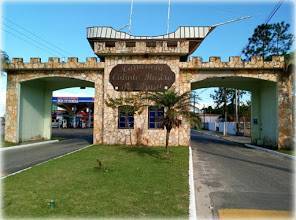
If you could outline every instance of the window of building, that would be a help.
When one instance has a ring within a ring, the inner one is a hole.
[[[134,112],[132,112],[130,106],[122,106],[118,108],[118,128],[123,129],[135,128],[134,127]]]
[[[126,47],[135,47],[136,46],[136,42],[132,41],[128,41],[130,42],[126,42]]]
[[[160,108],[153,106],[152,106],[148,108],[148,123],[149,129],[163,129],[164,127],[162,123],[162,120],[164,116],[164,108]]]
[[[106,41],[105,44],[106,47],[115,47],[115,41]]]
[[[168,41],[167,43],[167,47],[177,47],[178,42],[176,41]]]
[[[146,47],[156,47],[156,41],[149,41],[147,42],[146,43]]]

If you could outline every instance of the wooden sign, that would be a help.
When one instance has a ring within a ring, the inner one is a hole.
[[[167,64],[117,64],[111,71],[109,80],[115,90],[120,91],[162,91],[166,90],[171,87],[175,80],[175,75]]]

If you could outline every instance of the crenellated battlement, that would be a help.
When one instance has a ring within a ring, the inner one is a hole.
[[[31,58],[29,62],[25,62],[24,63],[23,58],[12,58],[11,62],[6,64],[4,62],[3,66],[3,70],[11,70],[22,69],[26,70],[37,69],[87,69],[103,69],[104,67],[104,63],[102,62],[98,62],[96,57],[90,57],[86,58],[86,62],[79,62],[78,58],[76,57],[69,57],[68,56],[67,61],[62,61],[60,58],[56,57],[50,57],[48,58],[48,62],[42,62],[40,57],[35,57]]]
[[[180,62],[179,65],[180,69],[282,69],[285,67],[284,56],[273,56],[271,61],[263,61],[263,58],[259,56],[253,56],[249,62],[242,61],[241,57],[237,56],[230,56],[228,62],[223,62],[219,56],[211,56],[207,62],[203,62],[202,58],[198,57],[193,57],[187,62]],[[42,62],[41,58],[36,57],[32,58],[31,57],[29,62],[24,62],[22,58],[12,58],[11,62],[7,64],[3,64],[3,70],[23,70],[46,69],[48,70],[53,69],[75,69],[79,70],[84,69],[104,69],[105,63],[103,62],[98,62],[97,57],[88,57],[85,62],[79,62],[78,57],[68,57],[66,61],[64,61],[57,57],[49,57],[47,62]]]
[[[230,56],[228,62],[222,62],[220,57],[218,57],[212,56],[211,58],[210,56],[208,62],[203,62],[203,60],[199,57],[193,57],[190,61],[182,63],[180,63],[180,68],[183,69],[242,69],[244,68],[249,69],[247,68],[254,69],[272,69],[276,68],[277,69],[281,69],[285,67],[284,58],[283,56],[272,56],[272,60],[270,61],[263,61],[263,57],[259,56],[255,56],[251,58],[251,60],[246,62],[242,60],[240,56]]]

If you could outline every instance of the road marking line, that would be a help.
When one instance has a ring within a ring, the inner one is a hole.
[[[192,220],[196,220],[196,208],[195,191],[194,183],[193,172],[193,168],[192,151],[191,146],[189,146],[189,196],[189,219]]]
[[[33,167],[41,165],[53,160],[55,160],[59,158],[61,158],[68,155],[72,154],[87,148],[92,146],[94,145],[90,145],[86,146],[82,148],[78,149],[74,151],[69,152],[65,154],[52,158],[46,161],[44,161],[29,167],[23,169],[10,174],[5,176],[0,177],[0,180],[4,179],[10,176],[13,176],[14,175],[30,169]]]
[[[59,142],[59,140],[48,140],[50,141],[45,141],[33,143],[27,144],[18,145],[7,147],[0,148],[0,152],[11,150],[23,148],[34,146],[41,145],[49,144]]]

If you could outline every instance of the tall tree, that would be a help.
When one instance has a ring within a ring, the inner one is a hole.
[[[280,23],[268,24],[262,24],[257,26],[254,31],[253,35],[248,40],[247,46],[243,49],[242,53],[247,61],[253,56],[262,56],[266,60],[270,60],[272,55],[283,55],[287,54],[293,43],[294,37],[292,33],[288,33],[290,25],[284,22],[278,22]]]
[[[210,94],[210,96],[213,100],[216,105],[215,109],[216,108],[220,108],[223,107],[223,113],[224,117],[227,117],[227,105],[232,102],[231,101],[233,96],[234,90],[232,89],[220,87],[219,88],[214,90],[214,94]]]
[[[181,125],[182,119],[183,117],[190,122],[195,123],[200,123],[200,119],[198,115],[193,112],[194,106],[192,106],[191,97],[191,92],[187,92],[180,94],[173,89],[172,89],[161,92],[148,93],[147,99],[155,105],[159,107],[164,107],[164,116],[161,122],[166,129],[166,152],[169,153],[168,145],[170,133],[172,129]]]
[[[215,110],[213,113],[219,113],[219,109],[223,108],[223,117],[226,117],[224,116],[229,114],[227,113],[233,114],[235,113],[234,109],[235,103],[235,98],[236,100],[235,94],[235,90],[236,89],[219,87],[219,88],[214,90],[214,94],[211,94],[210,96],[213,100],[216,105]],[[238,99],[241,99],[246,92],[246,91],[239,90]]]

